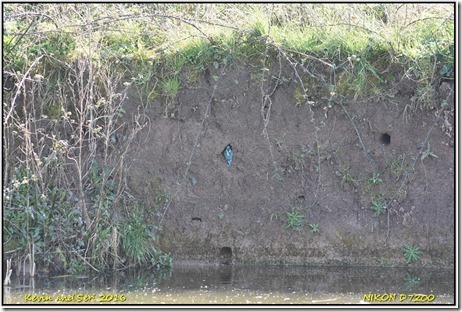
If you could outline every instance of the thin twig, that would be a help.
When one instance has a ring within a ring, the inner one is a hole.
[[[267,58],[268,52],[268,45],[266,45],[265,53],[263,59],[263,66],[262,73],[261,86],[260,84],[262,98],[261,111],[262,117],[264,124],[262,134],[266,139],[268,143],[271,158],[273,166],[275,171],[277,170],[277,166],[275,160],[272,147],[267,129],[270,119],[272,108],[272,102],[271,97],[274,93],[278,85],[282,70],[282,66],[281,61],[279,56],[279,71],[277,79],[276,77],[276,82],[271,92],[269,94],[264,90],[265,72],[270,70],[266,68],[266,64],[265,63]]]

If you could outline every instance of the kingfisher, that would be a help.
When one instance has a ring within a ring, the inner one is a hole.
[[[232,162],[233,154],[232,147],[229,143],[225,148],[223,152],[223,154],[229,166],[233,165],[232,164]]]

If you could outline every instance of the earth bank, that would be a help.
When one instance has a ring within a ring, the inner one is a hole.
[[[135,156],[125,160],[128,167],[127,180],[131,193],[142,202],[161,220],[160,249],[171,253],[176,261],[195,260],[223,263],[301,264],[406,265],[402,246],[418,246],[423,253],[416,265],[454,266],[454,100],[453,83],[441,80],[434,88],[433,109],[416,109],[416,85],[396,68],[386,91],[360,100],[337,96],[318,87],[313,79],[306,82],[309,98],[301,102],[297,90],[299,83],[291,67],[283,63],[281,69],[274,65],[263,83],[249,64],[236,64],[223,70],[210,66],[196,82],[184,84],[176,99],[159,98],[146,106],[146,111],[151,123],[137,137],[139,145]],[[139,109],[141,105],[134,93],[129,96],[126,118]],[[227,165],[222,153],[227,143],[233,146],[234,158],[232,166]],[[158,205],[160,195],[165,204]],[[185,72],[182,81],[189,81]]]

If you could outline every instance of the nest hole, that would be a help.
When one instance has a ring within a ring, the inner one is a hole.
[[[384,145],[389,145],[391,142],[391,136],[387,133],[382,133],[380,137],[380,142]]]

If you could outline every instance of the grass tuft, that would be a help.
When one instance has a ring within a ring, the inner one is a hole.
[[[164,95],[170,98],[175,98],[177,95],[180,89],[180,81],[178,77],[172,77],[166,79],[162,81],[161,85]]]

